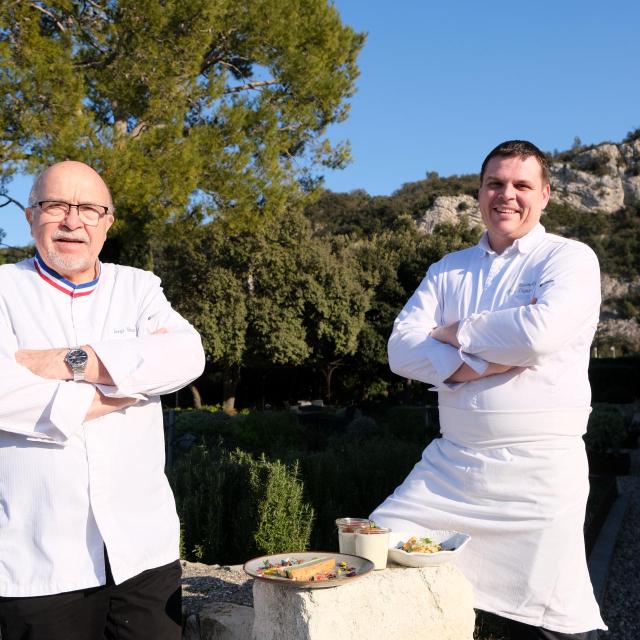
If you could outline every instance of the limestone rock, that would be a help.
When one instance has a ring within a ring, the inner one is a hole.
[[[630,142],[621,144],[619,148],[620,153],[626,165],[628,171],[632,171],[640,166],[640,139],[637,139]]]
[[[620,319],[608,318],[599,323],[596,341],[596,345],[602,341],[611,341],[619,345],[623,345],[632,352],[636,352],[640,351],[640,325],[636,319]],[[609,355],[605,352],[598,354],[602,357]]]
[[[460,220],[461,216],[466,215],[472,224],[482,225],[481,216],[477,200],[471,196],[465,195],[457,196],[441,196],[437,197],[431,206],[425,212],[421,220],[418,221],[418,229],[426,233],[432,233],[436,225],[443,222],[450,222],[455,224]]]
[[[226,602],[208,604],[200,613],[200,640],[250,640],[254,621],[254,612],[253,608]]]
[[[259,580],[254,583],[255,623],[252,640],[360,640],[371,637],[393,640],[472,640],[475,620],[472,587],[455,566],[448,564],[437,567],[415,568],[396,567],[374,572],[350,584],[332,588],[311,590],[297,589]]]
[[[630,294],[635,294],[640,293],[640,278],[636,277],[631,280],[613,277],[604,273],[601,276],[601,286],[603,303],[610,300],[627,296]]]
[[[585,212],[593,212],[597,211],[610,214],[619,211],[624,205],[624,188],[622,178],[617,174],[596,175],[592,173],[572,168],[567,164],[552,164],[550,168],[553,200],[569,206],[574,209]]]
[[[578,153],[573,159],[573,164],[581,170],[593,172],[597,174],[605,171],[614,176],[619,173],[619,167],[624,165],[624,160],[617,145],[609,143],[604,143]]]
[[[635,205],[640,204],[640,175],[626,176],[623,182],[625,205]]]
[[[552,199],[584,212],[596,212],[613,213],[625,206],[640,203],[640,139],[620,144],[604,143],[578,153],[568,162],[553,163],[550,168],[552,180]]]

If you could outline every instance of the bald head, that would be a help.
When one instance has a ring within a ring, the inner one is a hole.
[[[75,192],[79,198],[72,203],[83,202],[90,202],[94,204],[101,204],[109,207],[109,212],[113,213],[114,209],[111,194],[105,182],[95,170],[85,163],[71,160],[67,160],[52,165],[39,174],[33,184],[29,197],[29,207],[33,207],[43,199],[68,201],[69,194]],[[62,197],[63,192],[67,195]],[[92,199],[88,199],[91,194]]]
[[[114,219],[112,199],[108,188],[97,172],[83,162],[65,161],[50,166],[37,177],[30,194],[29,205],[25,213],[39,255],[49,267],[75,284],[89,282],[98,276],[98,257]],[[96,205],[97,209],[103,212],[98,219],[86,219],[79,206],[69,206],[64,214],[65,205]],[[58,202],[57,209],[51,205]],[[108,207],[107,212],[99,207]]]

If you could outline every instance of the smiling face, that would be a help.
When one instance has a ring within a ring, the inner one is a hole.
[[[518,156],[494,156],[487,164],[478,196],[479,204],[483,220],[487,228],[490,245],[497,253],[501,253],[517,239],[522,237],[534,228],[539,221],[543,210],[548,202],[550,194],[550,184],[543,179],[541,165],[533,155],[525,158]]]
[[[107,232],[113,222],[113,215],[109,213],[101,218],[96,226],[85,225],[79,217],[77,208],[72,208],[65,219],[51,222],[38,206],[26,209],[26,215],[36,247],[43,261],[55,271],[75,284],[79,284],[93,280],[96,276],[96,267],[97,259],[106,238]],[[107,206],[112,210],[111,198],[107,187],[98,174],[87,165],[79,162],[67,161],[50,166],[39,178],[37,187],[36,200],[41,201],[50,200],[61,201],[73,204],[89,203]]]

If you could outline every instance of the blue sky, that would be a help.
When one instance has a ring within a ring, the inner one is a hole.
[[[630,131],[640,127],[640,58],[637,45],[640,21],[640,3],[635,0],[539,0],[535,2],[452,0],[448,3],[428,0],[335,0],[344,22],[369,35],[358,62],[361,70],[348,121],[330,129],[332,140],[351,140],[353,161],[344,171],[326,173],[326,187],[338,192],[362,188],[373,194],[390,194],[404,183],[422,179],[429,170],[444,175],[476,173],[485,154],[500,141],[515,138],[530,139],[546,151],[569,149],[577,135],[584,144],[621,140]],[[0,226],[7,233],[6,244],[21,245],[30,240],[21,212],[14,207],[0,208]],[[30,181],[16,180],[10,187],[10,195],[25,201]]]

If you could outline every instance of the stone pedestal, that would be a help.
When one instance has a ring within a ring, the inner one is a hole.
[[[296,589],[256,579],[253,588],[255,616],[252,639],[257,640],[361,640],[365,638],[383,638],[389,640],[472,640],[475,620],[472,587],[458,569],[449,563],[438,567],[408,568],[391,565],[387,569],[373,572],[348,584],[328,589]]]
[[[254,613],[253,608],[229,603],[212,603],[204,608],[200,614],[198,640],[250,640],[254,619]]]

